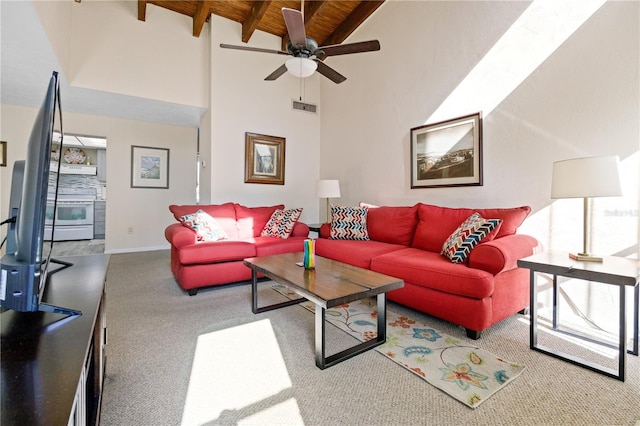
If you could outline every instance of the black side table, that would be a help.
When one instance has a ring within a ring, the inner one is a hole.
[[[310,231],[319,233],[322,225],[321,223],[316,223],[312,224],[308,224]]]
[[[626,325],[626,309],[625,292],[627,285],[634,288],[634,304],[633,348],[627,352],[638,356],[639,289],[640,271],[640,260],[617,257],[605,257],[602,263],[577,261],[570,259],[567,252],[548,252],[521,259],[517,262],[519,267],[530,269],[530,345],[531,349],[538,351],[623,381],[625,380],[625,366],[627,334]],[[560,328],[558,324],[558,297],[559,293],[558,276],[619,286],[619,345],[612,345],[584,335]],[[552,326],[554,330],[609,347],[617,348],[619,352],[617,370],[600,365],[584,359],[539,345],[537,341],[537,300],[536,273],[544,273],[553,275],[553,311]]]

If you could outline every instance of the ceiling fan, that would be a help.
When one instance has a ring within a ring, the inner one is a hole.
[[[374,40],[354,43],[319,46],[313,38],[306,36],[302,12],[288,8],[281,8],[289,36],[287,44],[287,51],[224,44],[220,44],[221,48],[233,49],[294,56],[264,79],[268,81],[275,80],[288,71],[295,76],[303,78],[312,75],[316,70],[321,74],[337,84],[342,83],[347,78],[321,61],[326,57],[380,50],[380,44],[378,40]]]

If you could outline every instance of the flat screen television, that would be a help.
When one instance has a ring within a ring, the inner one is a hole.
[[[5,255],[0,259],[0,307],[23,312],[43,311],[71,315],[80,315],[81,311],[44,304],[43,298],[48,276],[52,273],[71,265],[70,263],[55,261],[51,256],[51,249],[44,255],[44,231],[50,179],[50,167],[53,133],[57,107],[59,111],[60,106],[58,73],[54,71],[50,79],[44,101],[37,114],[27,146],[26,160],[15,161],[12,175],[9,210],[8,224]],[[52,263],[57,263],[63,266],[55,269],[51,267]]]

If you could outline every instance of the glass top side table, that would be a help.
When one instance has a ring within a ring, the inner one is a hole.
[[[628,352],[637,356],[639,336],[638,332],[639,314],[638,310],[639,300],[640,260],[617,257],[605,257],[602,262],[584,262],[571,259],[566,252],[556,252],[550,251],[518,260],[518,267],[530,269],[530,345],[531,349],[538,351],[623,381],[625,380],[625,361],[627,350],[626,301],[625,296],[627,287],[632,287],[634,296],[633,307],[633,324],[632,347]],[[559,291],[558,276],[619,286],[619,344],[613,346],[605,342],[576,333],[561,329],[558,324],[558,297]],[[618,349],[618,366],[617,370],[538,344],[538,321],[536,273],[545,273],[553,276],[553,290],[552,325],[553,329],[592,342]]]

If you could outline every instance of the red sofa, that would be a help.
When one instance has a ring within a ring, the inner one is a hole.
[[[330,224],[323,224],[315,246],[317,255],[354,265],[405,280],[405,287],[388,293],[388,299],[464,327],[469,338],[478,339],[482,331],[517,312],[525,312],[529,304],[529,270],[516,267],[517,260],[538,252],[539,244],[535,238],[515,233],[530,211],[530,207],[503,209],[483,209],[449,208],[419,203],[410,207],[384,207],[369,208],[366,217],[366,226],[370,240],[365,241],[337,239],[330,239]],[[502,219],[500,226],[472,249],[463,263],[454,263],[440,253],[446,239],[475,211],[487,219]]]
[[[242,281],[251,280],[251,270],[243,264],[243,259],[250,257],[271,255],[292,252],[303,252],[303,240],[308,237],[309,227],[304,223],[297,221],[290,235],[286,238],[259,236],[274,212],[278,209],[284,209],[283,205],[264,207],[247,207],[231,202],[219,205],[170,205],[169,209],[179,223],[169,225],[165,230],[165,237],[171,245],[171,266],[173,274],[181,288],[187,291],[190,296],[196,295],[199,288]],[[183,225],[180,218],[193,213],[201,209],[216,220],[228,237],[217,241],[199,241],[196,232],[192,229]]]

